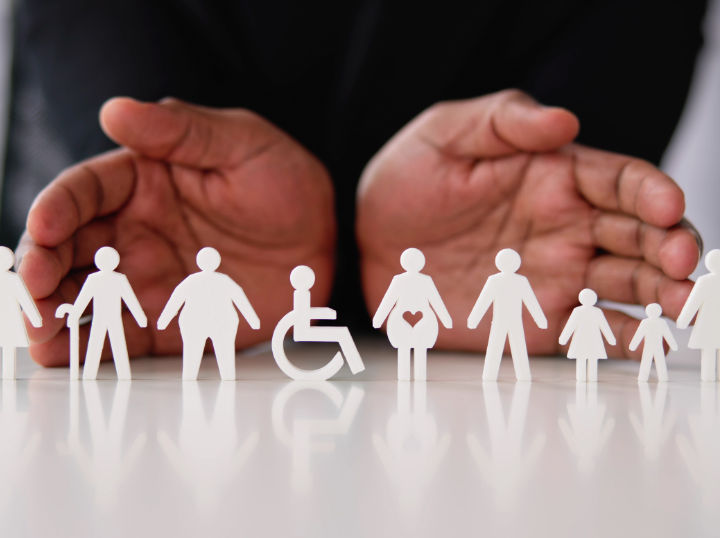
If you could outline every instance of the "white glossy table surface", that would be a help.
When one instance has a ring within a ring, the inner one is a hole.
[[[594,387],[574,383],[574,360],[533,359],[533,383],[512,383],[512,365],[505,357],[499,383],[481,383],[482,358],[468,354],[430,352],[428,383],[397,383],[393,350],[380,338],[360,344],[368,370],[353,378],[346,367],[333,382],[301,383],[285,379],[266,350],[238,356],[238,382],[220,382],[213,356],[205,356],[199,382],[181,382],[179,359],[134,360],[132,382],[115,382],[112,364],[103,364],[98,382],[67,382],[67,369],[40,369],[21,356],[18,381],[2,384],[0,416],[0,536],[82,537],[137,536],[468,536],[720,536],[720,384],[699,382],[698,358],[689,353],[671,355],[669,384],[637,384],[637,362],[607,360],[600,363],[600,382]],[[334,347],[306,345],[288,351],[302,365],[334,353]]]

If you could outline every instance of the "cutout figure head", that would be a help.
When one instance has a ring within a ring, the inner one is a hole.
[[[659,318],[662,313],[662,307],[657,303],[652,303],[648,305],[645,309],[646,313],[649,318]]]
[[[293,287],[294,288],[299,291],[307,291],[314,285],[315,279],[314,271],[309,267],[301,264],[293,269],[290,275],[290,281]]]
[[[512,249],[508,248],[499,251],[495,259],[496,268],[502,272],[515,273],[519,268],[521,264],[521,259],[519,254]]]
[[[14,254],[12,250],[4,246],[0,246],[0,270],[7,271],[11,269],[14,263],[15,259]]]
[[[218,251],[211,247],[206,247],[198,251],[196,258],[197,266],[203,271],[215,271],[219,266],[221,261],[221,257]]]
[[[711,273],[716,274],[720,273],[720,249],[714,249],[709,251],[705,257],[705,263],[706,267]]]
[[[591,306],[596,304],[597,300],[597,295],[592,289],[586,288],[579,293],[579,302],[583,305],[587,305]]]
[[[100,248],[95,255],[94,261],[97,268],[102,271],[113,271],[119,265],[120,259],[119,253],[112,247],[105,246]]]
[[[425,266],[425,258],[423,253],[418,248],[407,248],[401,255],[400,262],[403,269],[408,272],[418,272]]]

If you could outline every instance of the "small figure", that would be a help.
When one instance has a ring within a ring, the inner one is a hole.
[[[526,277],[516,274],[521,264],[520,254],[508,248],[498,252],[495,259],[496,267],[500,272],[488,278],[467,320],[468,329],[475,329],[491,305],[493,306],[493,316],[485,358],[483,381],[493,381],[497,380],[506,338],[508,339],[517,381],[531,381],[531,376],[522,319],[522,306],[525,305],[538,327],[542,329],[547,329],[547,320]]]
[[[6,380],[15,379],[16,351],[17,347],[28,347],[29,343],[27,332],[22,314],[23,310],[34,327],[42,327],[42,318],[20,275],[11,271],[15,261],[13,250],[0,245],[0,347],[2,351],[2,378]]]
[[[311,307],[311,296],[310,291],[315,281],[315,274],[310,267],[302,265],[294,268],[290,275],[290,281],[295,291],[293,296],[294,308],[278,322],[272,337],[272,352],[278,366],[289,377],[296,380],[327,380],[338,372],[346,359],[353,375],[363,371],[365,367],[350,333],[348,327],[311,326],[311,320],[337,320],[337,311],[326,307]],[[288,359],[284,350],[284,337],[292,328],[294,342],[337,342],[341,348],[325,366],[314,370],[307,370],[296,367]]]
[[[603,340],[603,336],[611,345],[615,345],[616,341],[602,310],[595,306],[598,297],[593,290],[586,288],[579,293],[579,300],[582,305],[574,308],[559,338],[559,343],[564,346],[572,335],[572,340],[566,356],[570,359],[576,359],[576,378],[578,382],[596,382],[598,360],[607,358]]]
[[[229,276],[216,272],[221,262],[220,254],[215,248],[205,247],[197,253],[196,262],[201,271],[188,276],[174,290],[158,320],[157,327],[163,331],[182,308],[179,318],[179,325],[183,342],[183,380],[197,380],[206,340],[211,339],[216,356],[222,380],[235,380],[235,340],[239,323],[236,307],[254,330],[260,329],[260,321],[244,292]]]
[[[83,313],[92,300],[93,310],[88,346],[83,373],[83,379],[96,379],[106,334],[109,338],[118,378],[119,380],[131,380],[131,373],[122,319],[122,306],[123,300],[140,327],[147,328],[147,318],[134,293],[127,278],[124,274],[115,271],[120,261],[120,255],[113,247],[104,246],[96,252],[94,260],[98,271],[89,275],[85,281],[75,302],[68,320],[68,326],[77,326]]]
[[[666,322],[661,318],[662,308],[658,303],[651,303],[646,308],[647,319],[642,320],[629,345],[631,351],[636,350],[639,344],[644,340],[643,352],[638,377],[638,381],[644,382],[648,381],[653,360],[655,361],[657,377],[660,382],[668,381],[668,377],[663,343],[665,339],[672,350],[677,350],[678,346]]]
[[[705,264],[710,273],[699,277],[693,287],[677,319],[677,327],[681,329],[687,328],[691,320],[697,314],[694,326],[688,344],[689,349],[701,349],[701,381],[717,381],[716,367],[720,345],[720,331],[717,327],[720,323],[720,250],[714,248],[705,256]]]
[[[401,254],[400,263],[405,272],[394,276],[373,318],[373,327],[378,329],[387,318],[387,333],[391,345],[398,350],[398,380],[410,380],[411,349],[414,356],[414,380],[419,381],[426,381],[427,359],[427,349],[434,347],[438,334],[438,317],[445,328],[452,329],[452,320],[431,277],[419,272],[425,266],[425,258],[422,252],[415,248],[408,248]]]

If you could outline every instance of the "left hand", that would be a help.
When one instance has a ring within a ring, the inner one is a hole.
[[[695,235],[680,224],[684,211],[684,194],[672,180],[648,162],[571,143],[579,131],[578,119],[567,110],[542,106],[523,93],[511,90],[479,98],[435,105],[413,120],[382,148],[365,169],[358,190],[357,233],[361,251],[364,291],[369,310],[374,312],[393,276],[400,270],[399,255],[406,247],[422,248],[428,261],[425,271],[433,277],[453,319],[466,319],[488,276],[496,271],[493,258],[500,248],[512,247],[524,257],[519,273],[527,276],[549,321],[549,330],[541,330],[524,313],[528,350],[532,355],[559,353],[558,337],[584,286],[594,289],[601,299],[637,304],[660,303],[668,316],[677,316],[692,287],[687,278],[698,263],[699,251]],[[468,330],[462,322],[454,332],[440,330],[438,346],[457,349],[485,349],[492,314],[489,310],[477,331]],[[613,310],[605,313],[621,346],[608,349],[612,356],[633,355],[626,350],[639,321]]]

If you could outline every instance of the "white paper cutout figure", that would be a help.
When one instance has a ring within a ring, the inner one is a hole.
[[[655,360],[657,377],[660,382],[668,381],[668,377],[663,340],[667,341],[672,350],[677,350],[678,346],[666,321],[661,318],[662,308],[658,303],[651,303],[646,308],[647,318],[641,322],[629,345],[631,351],[635,350],[644,339],[644,345],[638,377],[638,381],[648,381],[652,364]]]
[[[312,486],[311,457],[313,453],[333,453],[336,447],[335,438],[347,435],[364,398],[364,390],[360,387],[353,385],[345,396],[335,386],[328,382],[302,382],[300,383],[289,383],[277,393],[273,400],[271,414],[273,429],[277,439],[291,449],[292,467],[291,482],[295,491],[304,493],[310,490]],[[286,419],[287,409],[308,409],[307,406],[297,405],[288,407],[290,400],[294,398],[302,399],[303,392],[306,398],[310,392],[323,395],[339,411],[334,418],[295,418],[291,421]]]
[[[597,382],[598,359],[607,359],[603,337],[612,345],[617,343],[602,310],[595,306],[598,297],[593,290],[586,288],[579,293],[579,299],[581,306],[576,307],[572,312],[559,338],[559,343],[564,346],[572,336],[572,340],[566,356],[570,359],[576,359],[576,381],[581,382]]]
[[[2,354],[2,379],[15,379],[16,361],[16,348],[21,347],[28,347],[29,341],[22,313],[24,312],[34,327],[42,327],[42,318],[20,275],[11,271],[15,261],[14,252],[8,248],[0,246],[0,346]]]
[[[69,374],[70,380],[77,380],[79,377],[79,318],[72,315],[73,313],[74,305],[66,303],[58,306],[55,313],[55,317],[61,319],[67,316],[67,320],[66,324],[69,331],[70,349],[70,355],[69,359],[70,367]]]
[[[84,283],[68,317],[68,327],[77,327],[81,316],[91,302],[94,304],[88,345],[83,372],[83,379],[96,379],[106,334],[109,338],[118,379],[123,380],[132,379],[122,319],[122,306],[123,300],[140,327],[147,327],[147,318],[134,293],[127,278],[124,274],[115,271],[120,261],[119,253],[113,248],[105,246],[99,249],[95,255],[95,265],[100,270],[89,275]]]
[[[254,330],[260,329],[260,321],[241,287],[232,280],[229,276],[216,271],[222,261],[217,249],[206,247],[197,252],[196,261],[201,271],[188,276],[176,287],[156,323],[159,330],[164,330],[181,309],[179,323],[183,344],[183,380],[197,380],[206,341],[210,339],[213,345],[222,380],[236,380],[235,341],[239,323],[236,307]]]
[[[531,381],[531,376],[522,319],[522,309],[523,303],[540,329],[547,329],[547,321],[527,278],[516,273],[521,264],[520,254],[509,248],[498,251],[495,260],[496,267],[500,272],[488,278],[467,320],[468,329],[475,329],[491,305],[494,310],[485,359],[483,374],[483,381],[497,381],[506,338],[508,339],[516,377],[520,381]]]
[[[705,266],[711,272],[698,278],[691,291],[677,319],[677,328],[686,329],[694,316],[695,322],[688,344],[689,349],[701,349],[701,381],[716,381],[718,376],[717,372],[718,352],[720,348],[720,295],[720,250],[712,249],[705,257]]]
[[[272,352],[277,365],[289,377],[296,380],[316,381],[329,379],[342,368],[345,358],[352,373],[357,374],[365,369],[357,348],[347,327],[311,326],[311,320],[337,320],[337,311],[327,307],[311,307],[311,289],[315,281],[315,274],[310,267],[302,265],[294,268],[290,275],[290,281],[295,291],[293,296],[294,308],[278,322],[272,337]],[[285,336],[292,329],[294,342],[337,342],[341,348],[326,365],[314,370],[301,369],[292,364],[287,357],[284,347]]]
[[[667,416],[665,412],[668,389],[668,383],[658,383],[653,399],[650,392],[650,385],[646,383],[638,383],[642,422],[634,411],[629,412],[629,419],[644,449],[645,458],[649,461],[657,461],[662,447],[671,434],[676,418],[675,413],[669,412]]]
[[[373,327],[379,329],[387,318],[387,333],[391,345],[398,350],[398,380],[410,380],[411,350],[414,356],[414,380],[425,381],[427,376],[427,350],[433,347],[438,335],[438,319],[448,329],[452,329],[452,320],[431,277],[420,272],[425,264],[425,258],[422,252],[415,248],[408,248],[401,254],[400,263],[405,272],[397,275],[393,278],[373,318]]]

